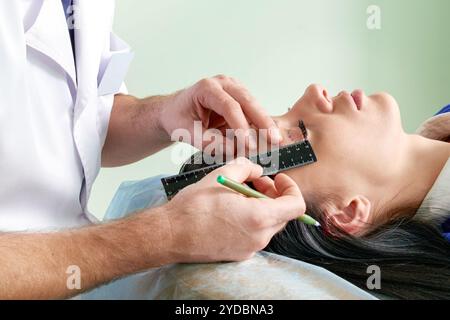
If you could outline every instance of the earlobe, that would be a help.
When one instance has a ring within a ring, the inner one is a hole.
[[[334,212],[329,212],[328,216],[332,223],[339,228],[344,231],[352,235],[357,235],[362,233],[367,230],[368,225],[370,218],[371,207],[371,203],[366,197],[362,196],[356,196],[342,206],[342,209],[335,209]]]

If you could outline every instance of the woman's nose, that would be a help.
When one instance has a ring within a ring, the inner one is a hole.
[[[318,84],[313,84],[308,87],[306,91],[306,94],[313,104],[315,106],[322,112],[329,113],[333,111],[332,101],[329,95],[327,90],[322,86]]]

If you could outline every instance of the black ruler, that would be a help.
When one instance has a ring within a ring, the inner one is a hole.
[[[263,176],[269,176],[274,175],[280,172],[299,167],[305,166],[317,162],[317,158],[309,141],[305,140],[300,142],[280,148],[276,150],[249,158],[252,162],[258,164],[263,167]],[[199,169],[160,179],[163,185],[168,199],[170,199],[176,195],[179,191],[188,186],[197,182],[216,169],[222,167],[226,163],[219,163]]]

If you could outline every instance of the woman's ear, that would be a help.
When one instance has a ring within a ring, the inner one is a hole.
[[[346,232],[349,234],[354,235],[360,234],[367,230],[368,225],[370,218],[371,206],[371,202],[364,196],[358,195],[348,201],[340,206],[341,208],[337,208],[326,210],[328,219],[330,219],[333,225]]]

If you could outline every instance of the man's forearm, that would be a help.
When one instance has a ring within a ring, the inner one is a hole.
[[[144,213],[138,214],[128,218],[101,225],[95,225],[79,229],[50,233],[8,233],[0,234],[0,299],[42,299],[65,298],[72,296],[125,275],[138,272],[149,268],[174,262],[169,255],[171,251],[170,228],[163,207]],[[69,266],[76,266],[81,275],[81,290],[76,290],[67,286],[67,279],[72,275],[67,273]]]
[[[129,164],[140,160],[163,149],[171,144],[170,138],[166,132],[162,129],[159,122],[161,110],[170,98],[172,96],[157,96],[141,99],[126,95],[116,95],[115,97],[109,125],[107,137],[102,152],[102,166],[109,167],[114,167]]]

